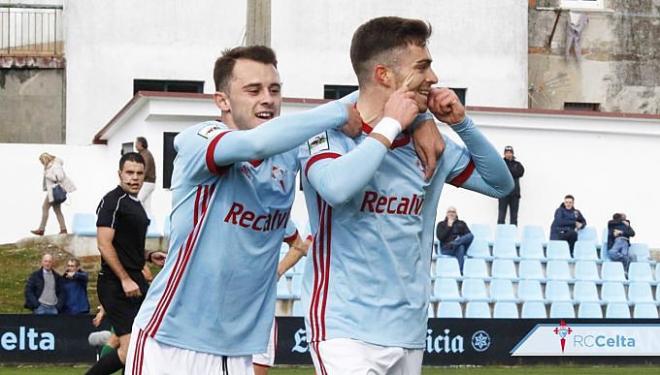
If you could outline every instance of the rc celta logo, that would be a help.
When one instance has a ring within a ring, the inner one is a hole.
[[[553,332],[560,337],[560,341],[562,352],[562,354],[565,350],[566,338],[572,333],[572,329],[564,322],[566,321],[561,320],[559,326],[555,327]]]

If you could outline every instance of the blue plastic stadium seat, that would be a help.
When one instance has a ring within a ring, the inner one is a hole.
[[[150,223],[147,230],[147,234],[146,237],[149,238],[155,238],[160,237],[163,235],[160,231],[158,223],[156,219],[152,217],[151,219],[150,217]]]
[[[490,309],[488,303],[484,302],[467,302],[466,307],[465,318],[474,318],[489,319],[491,318]]]
[[[293,298],[291,291],[289,290],[288,281],[286,278],[280,278],[280,279],[277,284],[277,298],[280,299],[286,299],[284,300],[291,299]]]
[[[504,238],[496,238],[493,248],[493,257],[497,259],[517,259],[518,257],[516,250],[516,244],[514,238],[502,237]]]
[[[564,260],[549,260],[546,266],[546,275],[548,280],[558,280],[569,281],[573,280],[570,273],[570,268],[568,262]]]
[[[658,319],[658,309],[655,303],[641,303],[634,306],[633,314],[633,318],[640,319]]]
[[[641,303],[654,303],[651,287],[649,283],[643,282],[633,282],[629,284],[628,293],[628,298],[629,302],[636,304]]]
[[[574,258],[577,260],[594,260],[594,261],[598,260],[598,256],[597,252],[596,243],[593,241],[576,241],[574,248]]]
[[[586,226],[586,227],[578,231],[578,240],[581,241],[589,241],[598,242],[597,231],[595,227],[590,226]]]
[[[490,296],[492,302],[513,302],[517,301],[514,291],[512,281],[505,279],[492,279],[490,285]]]
[[[449,279],[439,278],[434,281],[433,296],[433,301],[462,301],[459,291],[457,283],[454,279]]]
[[[604,282],[601,289],[601,301],[608,303],[627,303],[627,300],[624,288],[624,285],[620,282]]]
[[[549,240],[546,251],[547,259],[558,260],[571,260],[570,252],[568,244],[566,241],[558,240]]]
[[[485,260],[481,259],[465,259],[463,273],[464,278],[470,278],[489,279],[487,267]]]
[[[537,240],[544,243],[546,237],[545,236],[544,230],[541,226],[533,225],[526,225],[523,227],[522,238],[522,242],[529,240]]]
[[[480,239],[485,240],[488,244],[492,239],[492,230],[489,224],[471,224],[469,226],[470,230],[473,235],[475,239]]]
[[[433,303],[429,303],[427,310],[428,318],[435,318],[435,310],[434,305]]]
[[[571,302],[572,300],[569,288],[568,283],[564,281],[556,281],[549,281],[546,285],[545,298],[552,303],[557,302]]]
[[[501,259],[495,259],[492,264],[492,277],[502,279],[517,280],[516,268],[513,260]]]
[[[601,272],[602,280],[605,281],[618,281],[625,282],[626,279],[622,263],[618,262],[606,262],[602,264]]]
[[[476,258],[491,259],[489,244],[487,240],[480,238],[475,238],[467,250],[467,254],[469,257]]]
[[[593,281],[598,282],[601,280],[597,270],[597,266],[596,262],[592,261],[577,261],[575,264],[575,280]]]
[[[79,236],[90,236],[95,237],[97,233],[96,222],[97,218],[95,214],[89,213],[76,213],[73,215],[72,230],[73,234]]]
[[[630,264],[629,269],[628,275],[629,281],[643,282],[654,283],[653,275],[652,272],[651,267],[648,263],[644,262],[634,262]]]
[[[498,319],[519,319],[518,312],[516,303],[512,302],[496,302],[494,306],[493,314],[493,318]]]
[[[293,304],[292,312],[292,316],[298,317],[305,316],[305,311],[302,301],[295,301]]]
[[[461,290],[463,298],[467,301],[482,301],[486,302],[489,300],[485,284],[483,280],[479,279],[465,279],[462,284]]]
[[[585,319],[602,319],[603,317],[602,307],[601,307],[600,303],[590,302],[580,303],[578,310],[578,318]]]
[[[512,224],[497,224],[495,231],[495,241],[505,239],[509,239],[515,241],[517,237],[517,227]]]
[[[536,239],[523,239],[520,249],[520,258],[525,259],[530,259],[541,260],[545,258],[543,247],[543,241]]]
[[[627,303],[611,303],[607,305],[605,317],[611,319],[627,319],[631,318],[630,309]]]
[[[543,302],[532,301],[534,302],[525,302],[522,306],[521,318],[526,319],[543,319],[547,318],[546,309]]]
[[[461,274],[458,262],[455,257],[441,257],[436,260],[435,273],[436,277],[444,278],[448,278],[461,279]]]
[[[574,286],[573,295],[576,302],[580,303],[584,303],[591,302],[600,304],[600,301],[596,285],[593,281],[577,281]]]
[[[439,318],[462,318],[462,311],[460,303],[456,302],[441,302],[438,306],[437,315],[435,315]]]
[[[550,311],[550,318],[575,318],[575,310],[573,304],[570,302],[556,302],[551,304]]]
[[[647,244],[643,243],[632,243],[630,246],[630,254],[634,255],[636,257],[636,261],[641,262],[648,262],[650,257],[650,252]]]
[[[540,282],[536,280],[523,280],[519,282],[518,289],[518,298],[524,302],[533,301],[544,301],[543,295]]]
[[[165,238],[169,238],[170,237],[171,225],[171,220],[170,215],[166,215],[163,221],[163,235]]]
[[[546,280],[544,275],[542,266],[540,261],[536,260],[522,260],[519,264],[519,279],[536,280]]]

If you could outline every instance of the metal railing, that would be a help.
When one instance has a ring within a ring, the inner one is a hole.
[[[62,6],[58,5],[0,4],[0,56],[18,56],[41,55],[46,56],[61,55],[63,51]]]

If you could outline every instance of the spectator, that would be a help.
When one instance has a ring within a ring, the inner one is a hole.
[[[25,288],[25,303],[24,307],[32,310],[35,315],[57,315],[62,309],[65,300],[64,295],[64,290],[62,284],[62,277],[53,270],[53,258],[51,254],[43,254],[41,261],[41,268],[32,273],[28,279]]]
[[[563,240],[568,242],[570,250],[571,256],[573,256],[574,245],[578,236],[577,231],[584,228],[586,225],[586,221],[580,211],[574,208],[574,197],[571,195],[566,195],[562,204],[556,209],[553,221],[551,227],[550,240]]]
[[[70,258],[67,262],[66,271],[63,276],[63,286],[65,293],[65,300],[62,313],[72,315],[89,313],[90,307],[87,293],[88,273],[80,269],[80,263],[78,259],[74,258]]]
[[[156,175],[154,157],[148,149],[148,143],[145,137],[136,137],[135,147],[137,151],[143,158],[145,163],[144,178],[144,183],[138,195],[138,198],[142,203],[147,214],[151,217],[151,195],[155,188]]]
[[[635,260],[634,255],[629,253],[630,242],[630,237],[635,237],[635,232],[631,226],[629,221],[624,213],[615,213],[612,219],[608,223],[608,240],[607,244],[608,254],[611,260],[621,262],[627,272],[630,263]]]
[[[44,234],[48,218],[50,208],[52,207],[56,215],[60,228],[60,234],[67,234],[66,223],[61,211],[61,203],[53,203],[53,189],[56,185],[60,185],[67,193],[74,192],[76,188],[72,181],[64,173],[62,160],[48,153],[43,153],[38,157],[44,168],[43,175],[42,187],[47,193],[42,206],[42,215],[39,227],[35,230],[31,230],[31,233],[40,236]]]
[[[470,231],[467,225],[464,221],[458,219],[457,212],[454,207],[448,207],[446,217],[443,221],[439,222],[436,228],[436,235],[440,243],[440,250],[443,255],[449,255],[457,258],[461,272],[463,271],[464,257],[466,252],[473,240],[473,236]]]
[[[499,199],[498,218],[498,224],[504,224],[508,207],[509,210],[509,223],[517,226],[517,220],[520,196],[520,187],[519,180],[524,174],[524,168],[522,164],[515,159],[513,147],[511,146],[506,146],[504,150],[504,160],[514,180],[514,188],[512,192],[505,197]]]

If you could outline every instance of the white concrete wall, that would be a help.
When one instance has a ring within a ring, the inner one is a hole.
[[[467,88],[467,100],[469,105],[479,105],[527,108],[527,2],[520,0],[487,1],[477,0],[447,0],[443,1],[427,0],[404,1],[362,0],[324,0],[316,1],[294,0],[272,1],[272,45],[278,54],[279,68],[284,84],[284,94],[290,97],[323,98],[323,84],[357,84],[350,62],[349,53],[350,42],[354,31],[361,24],[374,17],[394,15],[427,20],[432,24],[433,32],[429,48],[434,59],[433,67],[442,85]]]
[[[213,62],[223,49],[241,44],[245,28],[245,0],[234,1],[202,0],[193,2],[178,0],[115,1],[91,0],[65,0],[64,4],[65,10],[65,54],[67,61],[66,119],[68,144],[89,144],[97,130],[111,119],[118,109],[133,96],[133,79],[157,79],[200,80],[205,81],[205,92],[214,92],[212,73]]]

